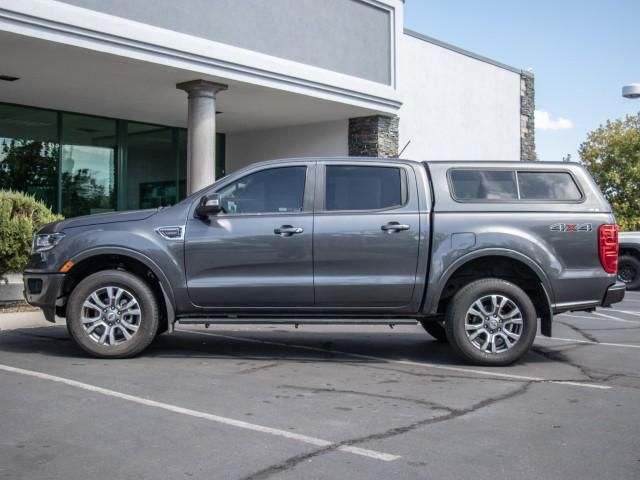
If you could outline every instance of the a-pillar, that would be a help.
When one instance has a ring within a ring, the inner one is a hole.
[[[177,84],[176,88],[186,91],[188,95],[187,170],[187,194],[190,194],[212,184],[215,180],[216,107],[216,93],[228,89],[227,85],[201,80],[194,80]]]

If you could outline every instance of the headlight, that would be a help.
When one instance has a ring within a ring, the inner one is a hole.
[[[53,233],[51,234],[38,234],[34,235],[32,245],[32,253],[38,253],[50,250],[56,246],[65,236],[64,234],[60,233]]]

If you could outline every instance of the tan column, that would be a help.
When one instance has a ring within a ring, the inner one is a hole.
[[[209,185],[215,181],[216,104],[216,93],[228,89],[227,85],[201,80],[195,80],[177,84],[176,88],[186,91],[188,95],[187,170],[187,191],[188,195]]]

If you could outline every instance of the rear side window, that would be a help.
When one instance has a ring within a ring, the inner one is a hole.
[[[527,200],[531,199],[542,200],[569,201],[576,201],[581,199],[582,195],[571,175],[566,172],[518,172],[518,180],[520,192],[520,198]]]
[[[356,166],[342,165],[328,165],[326,169],[326,182],[325,203],[327,211],[352,210],[376,210],[389,208],[403,205],[405,198],[404,177],[400,168],[389,167]]]
[[[582,194],[571,174],[567,172],[498,170],[482,170],[460,169],[449,171],[450,182],[454,199],[461,201],[502,201],[507,202],[521,200],[560,201],[578,201],[582,199]]]
[[[514,200],[518,199],[515,175],[515,171],[483,170],[454,170],[449,173],[453,189],[454,197],[459,200]]]

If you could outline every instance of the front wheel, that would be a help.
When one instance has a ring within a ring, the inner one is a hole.
[[[70,295],[67,311],[67,328],[74,341],[84,350],[92,356],[103,358],[126,358],[134,356],[143,351],[154,339],[159,326],[159,312],[157,302],[151,289],[142,279],[128,272],[116,270],[108,270],[95,273],[82,280]]]
[[[535,308],[529,296],[521,289],[512,283],[501,279],[490,278],[475,281],[467,285],[455,294],[449,303],[445,324],[448,341],[455,351],[471,363],[482,365],[507,365],[515,362],[527,353],[534,341],[537,330],[537,317]]]

